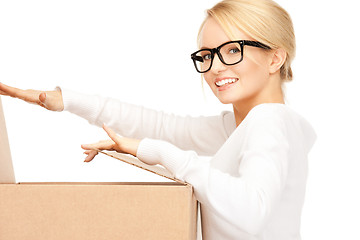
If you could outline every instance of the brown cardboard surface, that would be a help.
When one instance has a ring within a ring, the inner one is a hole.
[[[10,150],[7,133],[4,115],[2,106],[1,97],[0,98],[0,183],[15,183],[15,179],[13,167]]]
[[[75,239],[83,240],[142,239],[196,239],[197,204],[190,185],[184,185],[175,183],[38,183],[0,184],[0,240],[7,240],[53,240]]]

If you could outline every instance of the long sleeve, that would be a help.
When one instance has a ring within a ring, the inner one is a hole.
[[[221,224],[218,226],[205,226],[207,231],[222,230],[221,239],[232,239],[239,236],[239,232],[253,236],[261,234],[270,218],[274,219],[275,213],[284,197],[284,191],[289,181],[289,163],[294,153],[290,148],[294,134],[299,132],[291,132],[293,128],[280,117],[264,114],[252,115],[243,124],[239,126],[220,150],[211,160],[205,161],[194,152],[190,151],[183,151],[168,143],[160,141],[148,139],[143,140],[139,147],[137,156],[142,160],[153,159],[159,159],[159,163],[163,165],[175,174],[177,178],[184,180],[194,186],[196,197],[208,213],[204,216],[212,216],[219,221],[215,223],[209,219],[205,219],[205,223]],[[233,171],[227,172],[219,169],[216,165],[220,161],[231,163]],[[209,239],[216,239],[214,232],[208,235]],[[298,208],[297,202],[292,207]],[[299,185],[305,185],[304,181]]]
[[[164,142],[154,141],[148,139],[143,141],[138,156],[141,160],[147,158],[146,154],[144,149],[151,150],[152,159],[158,157],[164,160],[160,163],[171,171],[174,171],[176,177],[189,183],[194,187],[196,197],[203,207],[207,207],[221,219],[229,224],[250,234],[255,235],[259,232],[264,223],[281,191],[281,184],[279,180],[281,177],[276,175],[276,168],[266,161],[266,159],[258,159],[257,164],[252,164],[251,168],[256,168],[258,172],[267,173],[257,180],[251,178],[241,177],[236,177],[212,167],[210,161],[205,161],[198,156],[193,152],[184,152],[174,146]],[[262,166],[261,163],[267,163]]]
[[[119,134],[124,136],[142,139],[146,137],[154,139],[160,139],[174,144],[180,148],[186,150],[193,150],[202,155],[210,155],[215,153],[218,149],[226,140],[235,126],[233,114],[229,112],[223,112],[220,116],[202,117],[177,116],[122,102],[118,100],[114,99],[91,95],[82,94],[68,90],[62,89],[64,104],[64,110],[68,111],[88,120],[92,124],[100,126],[104,123],[115,130]]]

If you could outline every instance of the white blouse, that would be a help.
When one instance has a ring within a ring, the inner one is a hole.
[[[205,117],[182,117],[164,113],[125,103],[118,100],[82,94],[62,89],[64,109],[85,118],[92,124],[100,126],[104,123],[123,136],[142,139],[137,152],[137,157],[145,162],[155,162],[161,164],[174,173],[176,177],[189,183],[194,187],[195,195],[201,206],[201,212],[203,239],[208,240],[230,239],[257,240],[301,240],[300,233],[301,212],[304,200],[308,167],[307,156],[316,138],[315,132],[307,121],[284,104],[269,103],[256,106],[248,114],[240,125],[236,126],[233,112],[223,112],[219,116]]]

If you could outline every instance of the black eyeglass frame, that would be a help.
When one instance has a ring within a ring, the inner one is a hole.
[[[195,52],[191,54],[191,58],[193,61],[196,70],[200,73],[204,73],[210,70],[212,66],[215,55],[215,53],[217,54],[221,62],[226,65],[231,66],[229,65],[234,65],[240,63],[243,59],[243,50],[245,45],[250,46],[256,47],[268,50],[272,48],[262,43],[257,41],[243,40],[235,40],[237,41],[232,41],[226,42],[222,44],[216,48],[210,49],[202,49]],[[224,46],[231,43],[237,43],[240,45],[241,51],[241,56],[240,60],[234,63],[229,64],[225,62],[220,52],[220,49]],[[197,68],[196,61],[204,62],[202,58],[198,56],[195,55],[200,52],[203,51],[209,51],[211,54],[211,62],[209,68],[205,71],[201,71]]]

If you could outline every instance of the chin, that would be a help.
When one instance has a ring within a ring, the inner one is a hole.
[[[232,97],[218,97],[218,100],[223,104],[233,104],[233,103],[241,101],[241,99]]]

